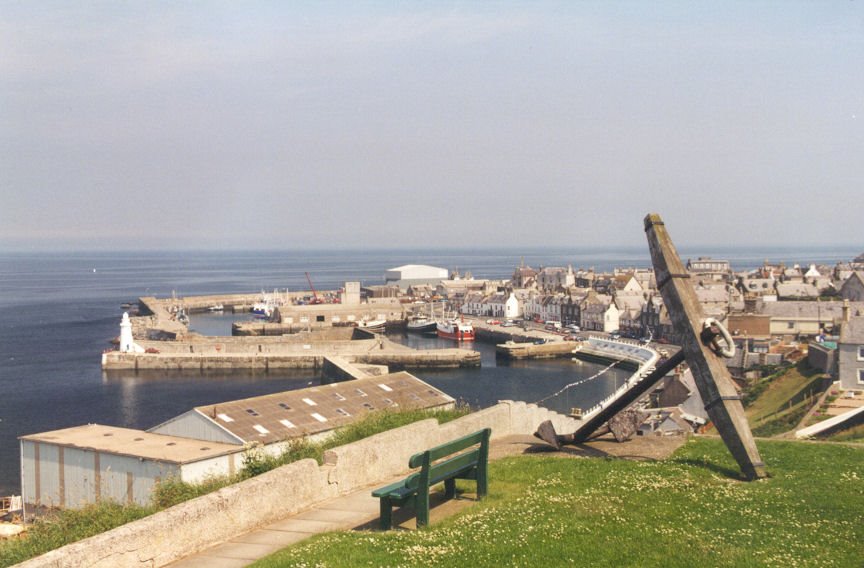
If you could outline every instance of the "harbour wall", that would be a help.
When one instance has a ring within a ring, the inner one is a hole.
[[[322,369],[325,357],[340,357],[349,363],[385,365],[393,369],[474,367],[480,365],[480,353],[457,348],[428,350],[415,350],[378,336],[372,339],[350,340],[334,340],[322,339],[315,334],[302,337],[210,338],[198,337],[188,341],[137,341],[137,345],[144,349],[144,353],[105,352],[102,356],[102,369],[107,370],[187,370],[244,369],[268,371],[272,369]],[[354,333],[346,329],[338,332]]]
[[[573,351],[577,344],[573,342],[555,341],[538,344],[524,342],[518,343],[512,342],[496,345],[496,354],[511,359],[532,359],[551,358],[568,357],[572,355]]]
[[[158,370],[165,371],[174,370],[185,371],[232,370],[241,369],[267,371],[281,369],[309,369],[317,371],[322,370],[327,354],[274,354],[258,355],[226,354],[218,356],[210,356],[182,354],[137,354],[114,352],[103,354],[102,367],[105,371],[118,370]],[[480,353],[456,349],[409,353],[395,353],[373,352],[365,354],[342,354],[349,363],[387,366],[393,371],[408,369],[480,367]]]

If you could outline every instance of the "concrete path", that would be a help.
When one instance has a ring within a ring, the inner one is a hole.
[[[322,503],[306,511],[242,535],[194,555],[170,564],[170,568],[236,568],[246,566],[279,550],[317,534],[333,531],[356,530],[377,530],[379,517],[379,500],[370,495],[374,489],[403,478],[404,474],[367,487],[357,491]],[[444,500],[441,492],[430,495],[430,525],[477,501],[474,493],[464,493],[451,500]],[[416,521],[411,508],[393,510],[393,522],[396,529],[416,529]]]
[[[374,484],[349,494],[326,501],[308,510],[237,537],[194,555],[170,564],[170,568],[237,568],[246,566],[283,548],[320,533],[347,530],[377,530],[379,515],[379,501],[371,496],[372,490],[405,477],[401,475]],[[492,441],[490,445],[490,460],[516,455],[540,453],[563,458],[615,456],[627,459],[663,459],[685,442],[685,437],[662,438],[650,437],[638,437],[624,444],[618,444],[609,436],[576,446],[565,446],[558,453],[532,436],[512,436]],[[476,493],[460,493],[455,499],[445,500],[441,491],[430,495],[430,525],[476,502]],[[416,520],[410,507],[393,510],[393,522],[396,529],[416,529]]]
[[[327,501],[311,509],[235,538],[231,540],[171,564],[171,568],[232,568],[246,566],[285,547],[320,533],[332,531],[371,527],[378,516],[378,500],[371,497],[372,487]]]

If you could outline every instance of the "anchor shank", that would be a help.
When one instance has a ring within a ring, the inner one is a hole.
[[[706,406],[707,413],[747,479],[766,478],[767,473],[756,446],[739,397],[727,368],[722,359],[702,342],[704,315],[687,273],[659,215],[650,213],[645,219],[645,228],[658,287],[675,330],[679,338],[685,358],[690,367],[700,394]]]

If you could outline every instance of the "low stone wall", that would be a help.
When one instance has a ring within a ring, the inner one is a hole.
[[[310,459],[298,461],[248,480],[181,504],[151,516],[48,553],[19,565],[26,568],[91,566],[96,568],[160,567],[262,526],[297,513],[341,494],[346,494],[406,472],[409,456],[433,446],[487,427],[492,428],[492,440],[516,434],[532,434],[543,420],[552,420],[558,431],[574,431],[579,422],[536,405],[504,400],[497,405],[441,425],[430,419],[378,434],[357,442],[326,451],[323,466]]]

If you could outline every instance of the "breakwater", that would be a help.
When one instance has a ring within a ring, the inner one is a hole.
[[[473,351],[457,348],[429,350],[415,350],[377,335],[353,328],[330,328],[276,337],[206,337],[193,334],[173,341],[136,340],[137,350],[132,352],[110,351],[102,354],[102,366],[103,370],[187,370],[244,369],[268,371],[275,369],[306,369],[321,370],[325,357],[342,357],[346,362],[389,366],[393,371],[409,368],[454,368],[480,366],[480,354]]]

